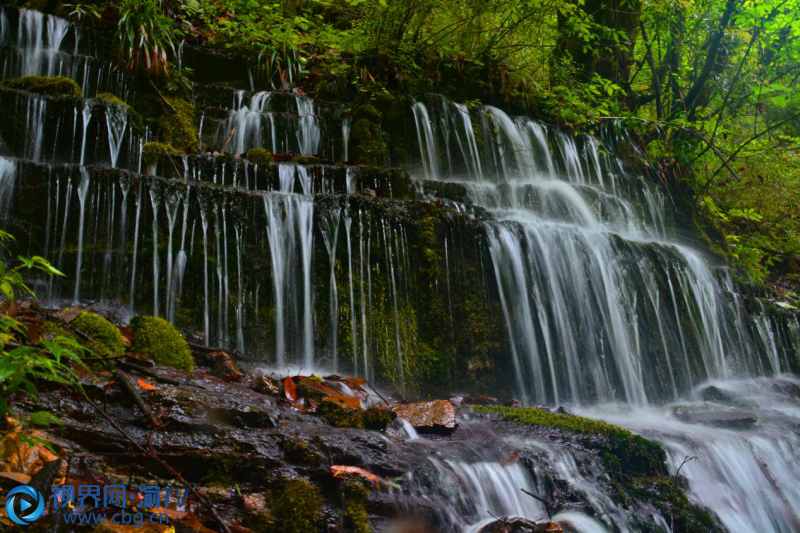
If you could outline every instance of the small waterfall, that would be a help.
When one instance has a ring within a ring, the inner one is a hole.
[[[10,211],[11,203],[14,197],[14,191],[17,172],[17,166],[16,161],[5,157],[0,157],[0,220],[5,221]]]
[[[337,208],[327,212],[324,222],[321,228],[324,242],[327,251],[330,259],[330,279],[329,300],[330,342],[334,373],[338,370],[338,294],[335,269],[336,263],[336,249],[337,245],[341,213],[341,209]]]
[[[315,155],[319,153],[320,135],[320,130],[317,119],[314,101],[310,98],[303,96],[296,96],[297,111],[299,116],[299,120],[297,124],[297,137],[300,153],[306,155]]]
[[[108,130],[108,137],[111,167],[116,168],[121,146],[125,135],[127,124],[127,114],[121,106],[114,104],[109,104],[106,109],[106,118]],[[85,124],[84,129],[87,129]]]
[[[77,190],[80,207],[78,234],[78,243],[77,262],[75,272],[76,272],[73,301],[76,303],[80,302],[79,295],[80,297],[81,277],[84,246],[85,216],[87,212],[87,196],[90,186],[90,175],[85,167],[81,167],[81,180]]]
[[[342,161],[349,161],[349,145],[350,133],[352,125],[352,118],[347,118],[342,121],[343,154]]]

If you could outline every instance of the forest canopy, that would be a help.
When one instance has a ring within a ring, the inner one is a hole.
[[[505,0],[478,1],[448,0],[163,0],[124,0],[114,3],[78,4],[63,6],[73,18],[114,31],[121,62],[130,68],[144,68],[154,77],[182,81],[176,59],[185,44],[216,48],[247,60],[256,85],[281,89],[297,88],[324,97],[391,91],[438,92],[457,100],[497,103],[570,128],[589,130],[610,119],[621,119],[641,139],[647,164],[666,184],[688,184],[698,203],[725,234],[733,256],[753,280],[797,284],[800,267],[798,155],[800,108],[796,88],[800,72],[800,13],[797,0],[690,0],[660,1],[622,0],[535,1]]]

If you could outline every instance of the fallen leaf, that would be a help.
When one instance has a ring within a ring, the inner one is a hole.
[[[367,479],[371,481],[381,481],[380,477],[369,472],[361,468],[352,466],[336,465],[331,465],[331,471],[334,476],[340,476],[348,474],[353,474],[360,475]]]
[[[70,307],[56,313],[55,316],[59,319],[69,324],[76,319],[81,312],[81,307]]]
[[[293,402],[299,398],[294,381],[291,377],[287,377],[284,381],[284,392],[287,399]]]
[[[361,403],[359,399],[354,397],[338,396],[327,396],[322,399],[325,401],[335,403],[344,407],[355,409],[361,409]]]
[[[154,390],[157,388],[156,387],[148,383],[145,380],[141,379],[137,382],[141,388],[145,390]]]
[[[18,483],[23,484],[28,484],[32,478],[31,476],[23,473],[17,472],[0,472],[0,477],[10,479]]]
[[[510,466],[518,462],[519,458],[519,451],[514,451],[500,461],[501,466],[506,467]]]

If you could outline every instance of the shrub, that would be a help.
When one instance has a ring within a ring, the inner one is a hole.
[[[133,351],[149,358],[159,364],[186,371],[194,371],[194,362],[187,344],[177,329],[164,319],[150,316],[140,316],[134,318],[130,324],[135,334],[135,339],[133,343]]]
[[[91,339],[87,346],[100,356],[119,356],[123,354],[125,347],[123,338],[118,328],[108,320],[93,313],[81,312],[79,316],[75,319],[73,323],[75,327]]]

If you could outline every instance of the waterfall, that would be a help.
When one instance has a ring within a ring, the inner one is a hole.
[[[8,215],[11,203],[14,197],[15,180],[17,172],[17,166],[16,161],[5,157],[0,157],[0,220],[5,220]]]
[[[121,145],[125,135],[127,123],[127,115],[124,108],[116,104],[109,104],[106,109],[106,118],[108,130],[108,138],[110,154],[110,160],[112,169],[116,167]]]
[[[320,139],[320,129],[317,122],[315,104],[313,100],[304,96],[296,96],[297,110],[299,116],[299,120],[297,126],[297,136],[299,147],[300,154],[313,155],[318,154]]]

